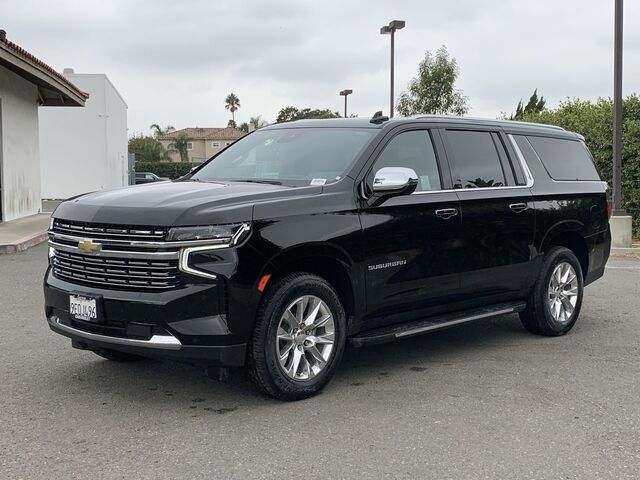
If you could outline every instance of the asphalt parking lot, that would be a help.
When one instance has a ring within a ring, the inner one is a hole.
[[[338,376],[319,397],[296,403],[282,403],[260,396],[240,375],[226,383],[216,383],[191,366],[150,361],[119,365],[71,348],[69,340],[51,333],[43,319],[41,280],[47,258],[44,244],[21,254],[0,256],[0,477],[10,479],[114,478],[141,479],[178,478],[288,478],[579,479],[638,479],[640,468],[640,259],[613,258],[602,280],[588,287],[580,320],[569,336],[551,339],[533,336],[523,331],[515,314],[391,344],[347,351]]]

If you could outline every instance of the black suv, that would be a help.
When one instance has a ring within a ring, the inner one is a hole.
[[[377,115],[370,119],[309,120],[271,126],[247,135],[180,180],[88,194],[60,204],[53,216],[49,233],[50,261],[44,283],[46,317],[52,330],[71,338],[73,346],[119,362],[153,356],[215,367],[246,366],[251,377],[264,392],[281,399],[300,399],[317,393],[333,376],[347,343],[362,346],[403,338],[497,315],[518,312],[526,330],[554,337],[569,332],[578,318],[585,286],[602,276],[610,249],[607,185],[600,180],[582,137],[557,127],[501,121],[431,116],[391,119]]]

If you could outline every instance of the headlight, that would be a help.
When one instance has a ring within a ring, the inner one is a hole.
[[[210,240],[212,244],[228,244],[230,247],[236,245],[246,238],[250,230],[249,224],[243,224],[224,225],[204,226],[182,227],[171,228],[167,235],[167,241],[187,241]]]
[[[180,251],[179,267],[183,272],[211,279],[216,279],[217,275],[211,272],[199,269],[197,265],[192,265],[190,261],[190,257],[195,254],[200,254],[219,249],[223,249],[235,246],[239,244],[247,238],[250,233],[250,224],[246,223],[242,224],[213,226],[183,227],[171,228],[166,239],[170,241],[198,241],[198,244],[193,246],[184,246]],[[203,246],[201,242],[207,242]]]

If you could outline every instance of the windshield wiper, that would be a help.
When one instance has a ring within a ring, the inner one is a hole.
[[[235,179],[230,181],[239,182],[256,183],[267,184],[278,185],[282,185],[282,182],[276,180],[256,179]]]

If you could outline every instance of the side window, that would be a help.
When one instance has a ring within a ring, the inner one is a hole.
[[[505,176],[495,143],[490,132],[454,130],[447,130],[447,136],[448,142],[453,158],[450,158],[454,175],[454,188],[475,188],[498,187],[506,185]]]
[[[416,191],[441,190],[441,180],[434,148],[429,131],[423,130],[402,132],[394,137],[386,146],[374,164],[373,174],[383,167],[404,167],[413,169],[418,176],[419,182]]]
[[[584,144],[578,140],[562,139],[545,137],[527,136],[529,142],[539,157],[550,176],[555,180],[581,180],[585,181],[594,180],[600,180],[598,173]]]

